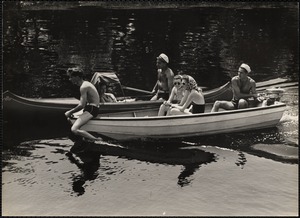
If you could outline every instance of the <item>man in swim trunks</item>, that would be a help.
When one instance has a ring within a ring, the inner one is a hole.
[[[92,141],[99,140],[87,132],[83,130],[80,129],[80,127],[87,123],[89,120],[98,115],[99,103],[99,95],[97,90],[93,84],[87,81],[83,81],[83,73],[80,69],[76,68],[70,68],[72,69],[68,69],[68,74],[72,83],[79,86],[80,88],[80,101],[78,105],[74,108],[64,113],[67,118],[71,117],[73,113],[77,112],[84,108],[83,112],[75,122],[71,128],[71,130],[74,134],[79,135],[83,137]]]
[[[231,83],[232,85],[233,97],[232,101],[216,101],[213,106],[211,112],[216,112],[221,108],[227,110],[246,108],[250,106],[255,106],[258,101],[257,100],[256,84],[254,80],[247,75],[251,72],[250,66],[244,63],[239,67],[238,71],[238,75],[232,78]]]
[[[155,95],[150,99],[152,100],[157,100],[161,98],[165,100],[169,100],[168,99],[173,87],[173,82],[174,74],[172,70],[168,67],[169,59],[166,55],[162,53],[157,57],[157,61],[156,63],[158,70],[158,79],[154,87],[152,92],[154,93],[157,88],[157,91]]]

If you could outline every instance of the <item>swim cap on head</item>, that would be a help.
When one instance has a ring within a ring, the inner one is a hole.
[[[165,61],[163,62],[169,63],[169,59],[168,56],[163,53],[162,53],[156,58],[161,60]]]
[[[240,68],[241,68],[247,71],[248,74],[249,72],[250,74],[251,70],[250,66],[244,63],[242,64],[241,64]]]

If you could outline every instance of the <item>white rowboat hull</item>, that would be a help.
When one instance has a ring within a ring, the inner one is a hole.
[[[81,128],[89,132],[95,132],[101,135],[117,140],[126,140],[150,138],[154,139],[163,138],[177,138],[225,133],[237,132],[271,127],[275,127],[280,120],[287,105],[278,102],[277,104],[265,107],[260,107],[227,111],[223,111],[215,113],[210,113],[187,115],[183,115],[160,117],[155,116],[137,117],[123,117],[117,117],[116,113],[113,117],[100,117],[103,115],[100,115],[96,118],[91,120]],[[71,119],[72,123],[74,123],[75,119]]]

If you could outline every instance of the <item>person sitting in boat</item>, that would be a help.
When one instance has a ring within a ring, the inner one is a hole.
[[[169,60],[168,56],[163,53],[157,57],[157,61],[156,63],[158,70],[157,69],[158,74],[157,81],[152,91],[154,93],[156,90],[156,94],[150,99],[152,100],[156,100],[161,99],[168,100],[170,94],[172,90],[173,84],[174,73],[173,72],[168,66],[169,62]]]
[[[259,102],[257,99],[256,83],[253,79],[248,76],[251,71],[250,66],[244,63],[243,62],[238,69],[238,75],[232,78],[231,82],[233,94],[233,99],[230,101],[221,101],[219,100],[215,102],[211,111],[211,112],[215,112],[219,111],[220,108],[227,110],[231,110],[244,108],[256,106]]]
[[[71,128],[71,131],[76,135],[82,136],[85,140],[86,139],[93,141],[99,140],[101,139],[95,137],[84,130],[80,129],[83,125],[87,123],[89,120],[98,115],[99,105],[99,96],[98,92],[96,88],[93,84],[88,81],[83,80],[83,71],[78,68],[72,68],[67,71],[69,76],[72,83],[80,87],[80,101],[78,105],[74,108],[64,113],[67,118],[71,117],[73,113],[77,112],[83,109],[83,113],[79,117],[74,123]]]
[[[106,93],[107,87],[107,85],[106,84],[102,82],[103,83],[99,83],[99,89],[100,101],[101,103],[110,102],[117,102],[117,100],[115,96],[111,93]]]
[[[179,104],[181,100],[183,97],[185,89],[182,85],[182,76],[180,75],[176,75],[174,78],[173,87],[170,96],[168,100],[163,102],[163,103],[160,107],[158,114],[158,116],[165,116],[171,105],[172,104]]]
[[[202,89],[198,87],[197,83],[192,76],[184,75],[182,80],[182,84],[185,88],[186,89],[183,97],[180,103],[178,104],[172,104],[170,109],[167,114],[168,115],[176,115],[189,114],[204,113],[205,109],[205,101],[204,97],[202,93]]]

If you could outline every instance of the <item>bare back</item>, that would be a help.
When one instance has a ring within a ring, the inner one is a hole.
[[[81,103],[86,104],[86,103],[90,104],[99,105],[99,101],[100,101],[99,95],[97,90],[93,84],[87,81],[84,81],[80,87],[81,98],[80,101],[84,101]]]

